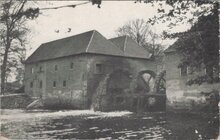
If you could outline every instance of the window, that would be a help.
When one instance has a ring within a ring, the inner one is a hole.
[[[135,98],[133,100],[133,105],[131,106],[136,107],[138,104],[138,100],[139,99]]]
[[[56,81],[53,81],[53,87],[56,87]]]
[[[40,82],[40,86],[38,87],[42,88],[43,84],[41,80]]]
[[[73,69],[74,65],[74,63],[70,63],[70,69]]]
[[[42,66],[39,67],[39,72],[42,72]]]
[[[33,88],[33,82],[30,82],[30,88]]]
[[[187,66],[182,66],[180,69],[180,76],[186,76],[187,74]]]
[[[66,80],[64,80],[63,83],[63,87],[66,87]]]
[[[102,74],[103,72],[103,65],[101,64],[96,64],[96,74]]]
[[[189,74],[189,75],[193,73],[193,68],[189,66],[187,66],[187,74]]]
[[[31,74],[35,73],[34,72],[34,68],[32,66],[31,70]]]
[[[205,70],[206,75],[210,76],[208,77],[213,77],[213,69],[214,71],[213,67],[209,66],[211,67],[206,67]]]
[[[219,67],[213,67],[213,78],[218,77],[219,73]]]
[[[54,67],[55,71],[57,71],[58,70],[58,66],[56,64]]]
[[[117,105],[118,104],[123,102],[124,100],[124,98],[122,97],[117,97],[116,100]]]

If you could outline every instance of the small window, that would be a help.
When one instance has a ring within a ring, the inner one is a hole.
[[[31,70],[31,74],[35,73],[34,72],[34,68],[32,66]]]
[[[210,76],[208,77],[213,77],[213,71],[214,71],[213,67],[206,67],[205,70],[206,75]]]
[[[180,69],[180,75],[182,76],[186,76],[187,74],[187,66],[182,66]]]
[[[96,73],[98,74],[102,74],[103,72],[103,65],[101,64],[96,64]]]
[[[135,107],[138,105],[138,100],[139,99],[135,98],[134,97],[132,106]]]
[[[42,66],[39,67],[39,72],[42,72]]]
[[[193,68],[189,66],[187,66],[187,74],[189,75],[193,73]]]
[[[30,82],[30,88],[33,88],[33,82]]]
[[[56,87],[56,81],[53,81],[53,87]]]
[[[63,83],[63,87],[66,87],[66,80],[64,80]]]
[[[70,63],[70,69],[73,69],[74,65],[74,63]]]
[[[116,100],[117,105],[118,104],[123,102],[124,100],[124,98],[122,97],[117,97]]]
[[[43,84],[41,80],[40,82],[40,86],[38,87],[42,88]]]
[[[54,67],[55,71],[57,71],[58,70],[58,66],[56,64]]]
[[[217,67],[213,67],[213,77],[217,77],[217,76],[219,73],[219,68]]]

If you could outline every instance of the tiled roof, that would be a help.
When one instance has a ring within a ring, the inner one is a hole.
[[[127,36],[121,36],[123,37],[119,37],[110,39],[110,41],[111,41],[115,44],[124,52],[124,56],[128,57],[143,58],[150,58],[151,56],[151,54],[145,49],[137,44],[134,40]]]
[[[169,46],[164,52],[167,53],[171,52],[175,52],[177,47],[175,46],[177,45],[173,45]]]
[[[26,61],[26,63],[30,63],[40,61],[46,60],[63,57],[66,56],[75,55],[85,53],[90,53],[103,54],[110,55],[123,56],[123,52],[119,49],[111,42],[109,41],[99,33],[97,31],[93,30],[87,32],[76,35],[61,39],[42,44]]]
[[[151,56],[150,55],[145,49],[140,47],[137,43],[130,38],[128,37],[122,37],[111,39],[111,41],[108,40],[98,32],[94,30],[76,35],[61,39],[42,44],[26,61],[26,63],[30,63],[47,60],[58,58],[62,57],[75,55],[85,53],[101,54],[108,55],[118,56],[129,57],[144,58],[148,58]]]
[[[165,49],[164,53],[175,52],[178,48],[180,40],[178,38],[177,41],[176,41],[166,49]]]

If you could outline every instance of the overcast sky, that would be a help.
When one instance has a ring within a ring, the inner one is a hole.
[[[36,19],[31,21],[30,20],[28,24],[31,30],[30,36],[30,44],[28,47],[27,57],[42,43],[65,37],[70,36],[84,32],[94,29],[98,31],[107,38],[115,37],[116,36],[115,32],[117,28],[122,26],[130,20],[141,18],[145,20],[157,14],[157,7],[153,7],[149,4],[141,3],[134,3],[134,1],[102,1],[101,8],[97,8],[97,5],[93,5],[90,3],[85,5],[81,5],[74,8],[65,8],[54,10],[50,10],[40,11],[43,13]],[[57,1],[41,2],[39,1],[36,6],[40,6],[40,8],[66,5],[80,3],[84,1]],[[153,29],[158,33],[165,29],[165,25],[158,25]],[[185,25],[182,25],[179,29],[184,30],[188,27]],[[71,32],[67,32],[69,27],[71,28]],[[56,33],[55,30],[59,30],[59,33]],[[169,9],[169,7],[166,8]]]

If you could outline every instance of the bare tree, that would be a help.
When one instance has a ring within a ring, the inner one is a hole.
[[[20,62],[24,61],[25,57],[25,49],[26,35],[28,31],[26,27],[26,22],[29,18],[33,19],[33,18],[38,16],[39,12],[39,9],[28,9],[27,6],[27,0],[20,0],[18,1],[11,0],[7,1],[1,1],[0,4],[0,45],[1,67],[1,93],[4,94],[5,90],[5,85],[7,78],[14,67],[15,68],[22,63]]]
[[[135,40],[138,44],[148,50],[152,55],[152,56],[156,56],[160,55],[163,50],[162,44],[161,46],[162,41],[159,35],[153,32],[151,28],[150,27],[147,22],[142,19],[137,19],[135,20],[129,21],[128,23],[121,27],[116,30],[116,34],[119,36],[121,36],[125,35],[130,37]]]
[[[152,31],[149,32],[150,36],[148,41],[147,39],[147,42],[142,46],[145,47],[152,55],[153,56],[158,56],[162,54],[164,50],[164,46],[162,45],[163,41],[162,37],[163,39],[163,36],[161,35],[159,35]]]

